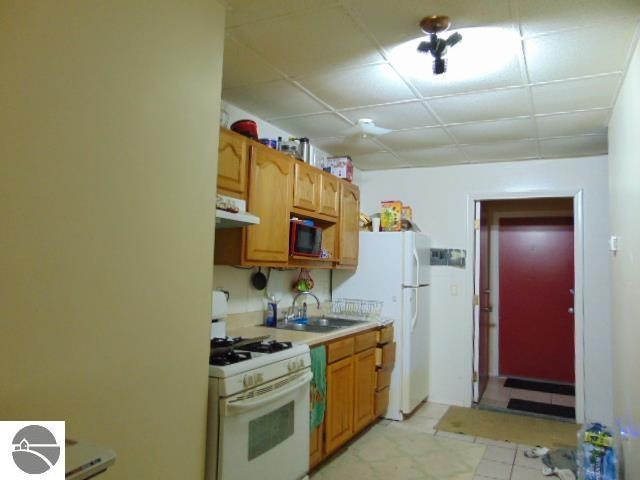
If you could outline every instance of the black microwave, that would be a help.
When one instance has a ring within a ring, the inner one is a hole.
[[[290,227],[290,255],[297,255],[313,257],[320,257],[322,248],[322,230],[321,228],[303,221],[298,221],[292,220]]]

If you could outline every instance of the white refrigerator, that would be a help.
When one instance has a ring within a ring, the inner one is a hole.
[[[389,407],[384,417],[395,420],[402,420],[404,415],[410,414],[429,394],[429,326],[430,278],[430,238],[424,234],[413,232],[360,232],[360,238],[358,267],[355,272],[335,270],[333,278],[333,298],[347,298],[384,301],[382,315],[394,319],[394,339],[396,343],[396,363],[391,378]]]

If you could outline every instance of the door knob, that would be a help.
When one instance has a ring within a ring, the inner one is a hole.
[[[568,309],[568,313],[573,314],[574,314],[575,311],[573,307],[571,307]]]
[[[572,295],[576,294],[575,293],[575,290],[572,288],[570,289],[569,290]]]

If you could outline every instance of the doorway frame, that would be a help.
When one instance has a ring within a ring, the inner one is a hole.
[[[583,189],[574,190],[536,190],[516,192],[499,192],[476,193],[467,195],[467,243],[470,247],[467,264],[474,267],[467,270],[466,277],[468,296],[468,318],[471,318],[471,357],[469,364],[469,376],[471,380],[469,391],[469,405],[474,405],[473,392],[474,363],[476,348],[476,336],[474,316],[474,299],[476,254],[475,247],[475,206],[476,202],[499,200],[515,200],[545,198],[573,198],[574,236],[574,345],[575,353],[574,358],[576,405],[576,423],[584,423],[585,415],[584,337],[584,250],[583,197]]]

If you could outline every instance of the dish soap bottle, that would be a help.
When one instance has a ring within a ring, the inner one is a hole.
[[[269,301],[267,305],[267,309],[265,322],[265,326],[270,327],[276,327],[277,323],[277,303],[274,295],[269,296]]]

